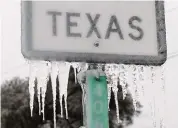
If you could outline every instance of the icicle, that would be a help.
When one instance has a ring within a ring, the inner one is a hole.
[[[82,102],[83,112],[82,110],[84,119],[86,117],[85,114],[85,108],[84,110],[85,106],[84,108],[86,101],[86,94],[85,89],[86,91],[85,87],[86,87],[85,83],[82,83],[84,82],[80,80],[80,77],[78,80],[79,85],[80,84],[82,91]],[[88,68],[88,64],[86,63],[81,63],[83,62],[79,63],[72,63],[72,65],[76,70],[77,68],[77,72],[85,72]],[[83,122],[84,124],[86,123],[84,122]],[[85,122],[85,119],[84,120]]]
[[[77,72],[75,67],[74,71],[75,79],[75,85],[77,82],[77,78],[76,80]]]
[[[50,68],[50,63],[46,62],[46,63],[42,69],[43,69],[43,76],[41,80],[42,81],[41,85],[42,83],[42,90],[41,88],[42,92],[42,106],[43,120],[45,120],[45,98],[47,87],[47,83],[49,79],[49,74],[50,70],[51,66]]]
[[[152,97],[150,103],[151,103],[151,114],[153,122],[153,124],[154,128],[156,128],[158,126],[157,121],[159,117],[158,118],[159,114],[159,109],[162,109],[157,106],[160,104],[159,99],[160,101],[159,97],[160,99],[159,95],[156,96],[157,92],[158,93],[158,90],[159,86],[158,88],[159,83],[156,82],[158,82],[156,78],[157,78],[158,74],[157,75],[158,71],[157,73],[157,67],[153,66],[150,66],[150,71],[151,71],[150,75],[151,77],[151,81],[150,90],[148,91],[152,91],[152,96],[150,94],[150,97]]]
[[[62,101],[64,95],[65,106],[66,116],[67,120],[68,118],[67,103],[67,91],[68,83],[69,75],[70,65],[71,67],[70,63],[66,62],[60,62],[58,63],[59,65],[59,72],[58,77],[59,75],[59,85],[60,97],[61,113],[61,117],[63,117],[63,110],[62,106],[63,108]]]
[[[86,99],[86,85],[84,82],[83,84],[81,80],[80,82],[80,85],[82,89],[82,101],[83,113],[83,117],[87,117],[85,115],[85,110],[83,109],[85,109],[84,105],[85,107]],[[83,72],[87,71],[88,67],[89,67],[88,63],[81,63],[79,67],[77,68],[80,69],[78,72]],[[85,122],[84,123],[85,125]]]
[[[111,89],[112,89],[110,84],[108,84],[108,109],[110,112],[110,107],[109,109],[110,104],[111,94]]]
[[[119,64],[119,76],[120,84],[122,88],[123,96],[123,100],[124,100],[127,94],[126,83],[126,74],[127,72],[125,68],[125,65],[121,64],[120,66]]]
[[[157,91],[160,91],[160,96],[158,100],[159,109],[160,121],[160,128],[164,128],[166,127],[165,124],[165,108],[166,104],[165,97],[165,78],[164,74],[165,68],[163,64],[162,66],[158,67],[157,71],[158,70],[157,74],[158,72],[158,78],[157,78],[159,81],[158,85],[160,86],[158,86],[159,90]],[[161,75],[161,80],[160,78]]]
[[[58,96],[61,98],[59,98],[60,102],[60,107],[61,115],[60,113],[62,119],[64,117],[63,114],[63,104],[62,103],[63,99],[63,95],[61,96],[62,95]]]
[[[39,115],[41,115],[41,90],[39,77],[37,77],[37,82],[38,80],[37,85],[37,95],[39,108]]]
[[[160,122],[161,128],[165,128],[166,127],[165,122],[165,108],[166,104],[165,97],[165,77],[164,72],[165,74],[165,68],[163,64],[161,68],[160,66],[161,74],[161,87],[163,99],[163,109],[162,113],[161,111],[162,115]]]
[[[138,97],[137,93],[138,89],[137,91],[137,82],[136,84],[137,80],[137,69],[135,65],[131,65],[132,73],[132,77],[133,83],[131,92],[132,94],[133,100],[133,104],[136,112],[137,108],[137,95]]]
[[[145,81],[144,74],[144,70],[145,70],[144,66],[139,66],[138,72],[139,74],[139,79],[142,93],[143,97],[144,95],[144,90],[145,92],[144,87],[144,79]]]
[[[145,85],[144,80],[145,82],[144,78],[145,80],[144,75],[144,66],[142,65],[137,65],[136,68],[136,85],[137,91],[136,95],[137,97],[137,101],[145,100],[143,99],[144,95],[144,89],[145,91],[144,87]]]
[[[165,68],[163,64],[161,68],[160,66],[161,78],[161,88],[164,94],[165,94]]]
[[[156,128],[156,116],[155,109],[156,111],[155,103],[155,99],[154,97],[152,102],[154,103],[150,103],[151,110],[151,114],[153,122],[153,124],[154,128]]]
[[[153,85],[155,82],[155,76],[156,76],[155,72],[155,68],[153,66],[149,67],[151,68],[151,80]]]
[[[111,82],[112,84],[111,77],[110,66],[111,65],[107,64],[105,66],[105,72],[107,79],[108,95],[108,109],[109,111],[109,107],[111,96],[111,91],[112,87]]]
[[[43,61],[38,61],[40,62],[36,62],[36,64],[35,64],[38,69],[37,74],[37,94],[39,109],[39,115],[41,115],[41,89],[43,80],[42,79],[43,75],[42,72],[43,68],[42,70],[41,67],[43,63]]]
[[[85,76],[82,76],[85,74],[85,70],[80,70],[80,73],[78,77],[77,76],[78,80],[78,81],[81,87],[82,91],[82,108],[83,112],[82,110],[83,118],[83,123],[85,126],[86,122],[84,121],[86,121],[85,117],[86,118],[85,112],[86,100],[86,85],[84,80],[83,77],[85,78]]]
[[[162,128],[166,127],[165,126],[164,117],[165,119],[165,107],[164,109],[165,105],[164,88],[164,84],[165,84],[163,79],[164,79],[162,75],[163,75],[162,68],[162,67],[155,66],[151,66],[150,68],[151,74],[150,72],[151,80],[151,87],[150,91],[152,91],[153,102],[152,105],[153,106],[152,109],[153,109],[152,112],[153,124],[155,128],[157,127]]]
[[[78,79],[78,81],[81,87],[82,91],[82,107],[83,111],[82,111],[84,119],[86,117],[85,114],[85,110],[86,96],[86,84],[84,83],[85,82]],[[88,68],[89,64],[88,66],[88,63],[80,63],[78,66],[77,70],[79,71],[77,72],[85,72]],[[85,125],[85,122],[84,123]]]
[[[79,63],[77,62],[72,62],[71,64],[74,70],[75,79],[75,83],[77,83],[77,70],[79,66]]]
[[[114,97],[116,106],[116,114],[118,123],[120,123],[119,109],[118,98],[118,88],[114,87],[112,89],[114,93]]]
[[[119,66],[115,64],[113,64],[112,63],[110,72],[112,73],[111,77],[112,85],[112,90],[114,94],[115,101],[116,107],[116,114],[118,123],[120,123],[119,111],[118,96],[117,97],[118,91],[118,84],[119,70]]]
[[[35,65],[33,64],[36,62],[31,61],[29,64],[30,68],[29,66],[29,74],[30,72],[29,79],[29,86],[30,100],[30,106],[31,116],[33,116],[33,109],[34,99],[35,89],[34,91],[35,86],[35,82],[37,69]]]
[[[36,62],[35,66],[36,65],[38,69],[37,74],[37,92],[38,96],[39,110],[39,115],[41,115],[41,111],[43,114],[43,120],[44,118],[44,108],[45,96],[47,84],[48,78],[49,68],[48,70],[47,62],[43,61],[38,61],[40,62]],[[41,99],[42,101],[42,106],[41,105]],[[41,110],[41,106],[42,108],[42,111]],[[41,98],[42,95],[42,99]]]
[[[56,62],[52,62],[51,65],[51,73],[52,87],[53,101],[53,116],[54,124],[54,128],[56,128],[56,81],[59,69],[58,67],[58,63]]]
[[[68,114],[67,101],[67,94],[64,95],[65,108],[66,115],[66,119],[68,119]]]

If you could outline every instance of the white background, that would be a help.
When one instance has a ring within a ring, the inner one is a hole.
[[[28,67],[27,63],[23,57],[21,53],[20,29],[20,2],[16,0],[1,0],[0,7],[2,14],[0,22],[1,24],[1,31],[0,38],[2,42],[1,45],[1,58],[1,69],[2,81],[7,80],[15,76],[25,77],[28,76]],[[166,117],[167,115],[167,128],[178,128],[178,101],[177,97],[178,91],[178,80],[177,82],[178,76],[177,74],[178,70],[178,56],[176,56],[176,57],[168,59],[165,66],[166,66],[166,94],[167,108],[166,113],[167,111]],[[178,52],[178,40],[177,36],[178,30],[178,1],[167,1],[166,4],[166,17],[167,35],[168,55],[174,52]],[[147,114],[143,114],[141,117],[135,120],[135,124],[130,128],[152,128],[150,123],[147,119]]]

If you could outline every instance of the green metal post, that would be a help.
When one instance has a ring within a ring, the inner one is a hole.
[[[109,128],[108,110],[108,96],[107,87],[106,76],[104,75],[99,75],[99,78],[97,78],[92,74],[87,74],[86,72],[86,101],[85,105],[86,119],[86,128]]]

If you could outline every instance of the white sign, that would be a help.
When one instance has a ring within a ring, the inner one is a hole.
[[[145,64],[162,65],[166,59],[166,39],[165,32],[164,9],[163,2],[145,1],[131,1],[99,2],[93,1],[87,2],[75,1],[71,2],[53,1],[35,1],[31,2],[25,0],[22,4],[22,52],[24,56],[30,59],[56,60],[77,61],[95,62],[114,63],[122,63]]]

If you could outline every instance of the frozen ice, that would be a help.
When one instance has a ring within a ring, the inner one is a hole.
[[[124,64],[120,64],[119,67],[119,82],[122,88],[123,96],[123,100],[124,100],[127,94],[127,90],[126,85],[127,80],[126,80],[128,76],[127,73],[128,73],[125,65]]]
[[[47,84],[49,79],[49,75],[50,69],[51,67],[49,62],[44,62],[41,66],[41,70],[40,68],[41,72],[41,76],[42,75],[40,79],[39,84],[41,84],[41,92],[42,102],[42,106],[43,120],[45,120],[45,99],[47,87]]]
[[[36,64],[35,64],[38,70],[37,71],[37,77],[36,75],[37,79],[37,92],[38,96],[39,110],[39,115],[41,115],[41,107],[43,107],[44,107],[44,104],[42,104],[42,106],[41,105],[41,100],[42,102],[43,103],[44,103],[46,89],[48,80],[48,73],[49,75],[48,65],[46,61],[38,61],[40,62],[36,62]],[[44,112],[43,114],[43,120],[44,118]],[[42,95],[42,100],[41,98]]]
[[[71,64],[67,62],[60,62],[58,63],[59,71],[58,75],[59,79],[59,89],[60,97],[61,113],[61,117],[63,117],[63,107],[62,102],[64,96],[65,107],[66,117],[68,119],[67,103],[67,88],[68,86],[69,72]]]
[[[59,69],[58,62],[55,62],[55,61],[51,63],[51,75],[52,87],[53,101],[53,114],[54,128],[56,128],[56,82],[58,74]]]
[[[133,104],[136,111],[137,109],[137,104],[138,92],[137,88],[138,90],[137,85],[137,79],[138,81],[137,72],[137,66],[136,65],[132,65],[130,66],[132,73],[132,79],[131,77],[132,81],[131,89],[132,87],[131,92],[133,100]]]
[[[148,104],[150,107],[150,113],[153,120],[153,126],[156,128],[165,128],[165,97],[164,99],[165,93],[165,81],[164,70],[165,70],[164,66],[151,66],[135,65],[113,64],[105,64],[105,73],[107,78],[108,98],[108,112],[109,110],[109,104],[111,96],[111,90],[114,94],[114,98],[116,106],[116,112],[118,123],[120,123],[119,115],[118,90],[118,83],[121,85],[123,94],[123,100],[124,100],[129,90],[131,94],[133,99],[133,104],[136,111],[137,109],[137,102],[144,100],[147,100]],[[37,79],[37,92],[39,107],[39,114],[43,113],[43,119],[44,121],[45,109],[44,111],[45,105],[45,97],[49,75],[50,72],[51,76],[52,85],[53,103],[53,110],[54,124],[54,128],[56,128],[56,82],[58,76],[59,80],[59,96],[61,111],[61,117],[64,117],[63,102],[64,99],[65,113],[66,117],[68,120],[67,99],[67,91],[69,75],[70,66],[72,65],[74,69],[75,77],[75,82],[77,82],[77,77],[76,79],[77,72],[85,72],[88,68],[88,64],[86,63],[73,62],[73,63],[64,62],[60,62],[54,61],[50,63],[45,61],[30,61],[29,87],[30,99],[30,103],[31,117],[33,114],[33,109],[35,80]],[[82,89],[82,105],[84,106],[86,98],[85,95],[86,94],[85,90],[86,86],[83,82],[78,80],[79,83]],[[103,64],[98,64],[97,67],[98,69],[102,70]],[[83,114],[84,116],[84,109]]]
[[[77,83],[77,72],[84,71],[86,71],[88,68],[88,64],[83,62],[72,62],[71,64],[74,69],[75,79],[75,83]]]
[[[74,70],[75,79],[75,83],[77,83],[77,70],[79,67],[79,62],[72,62],[71,64]]]
[[[114,94],[114,96],[116,107],[116,112],[118,123],[120,122],[119,115],[119,109],[118,98],[117,94],[118,96],[118,82],[119,78],[118,80],[119,76],[119,65],[115,64],[106,64],[105,67],[105,71],[108,83],[108,88],[112,88],[111,89],[111,90],[109,89],[108,92],[109,90],[108,95],[108,102],[110,102],[110,98],[111,98],[110,96],[111,92],[109,92],[112,90]]]
[[[33,116],[33,111],[34,99],[35,89],[34,91],[35,85],[35,81],[37,74],[37,69],[38,69],[35,64],[36,62],[35,61],[31,61],[30,63],[29,61],[29,74],[30,72],[29,77],[29,87],[30,101],[30,106],[31,116]]]

